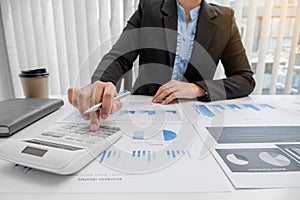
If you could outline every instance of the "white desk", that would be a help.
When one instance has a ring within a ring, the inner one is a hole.
[[[61,193],[30,193],[14,193],[13,187],[19,187],[16,185],[12,185],[12,191],[7,193],[0,193],[0,199],[85,199],[141,199],[173,199],[171,200],[180,199],[238,199],[250,200],[257,199],[270,199],[274,200],[289,199],[295,200],[300,198],[300,188],[278,189],[256,189],[234,190],[232,192],[218,193],[148,193],[119,193],[115,194],[111,193],[95,193],[91,194],[85,193],[81,194]],[[68,113],[70,109],[70,107],[66,101],[65,106],[58,111],[50,115],[18,133],[13,137],[22,137],[25,135],[30,135],[34,131],[41,130],[48,126],[58,118]],[[259,100],[277,102],[281,102],[289,106],[294,109],[300,106],[300,96],[251,96],[251,98]],[[241,99],[241,101],[249,98],[249,97]],[[4,139],[0,139],[0,142],[6,140]],[[1,173],[0,175],[0,183],[1,181]]]

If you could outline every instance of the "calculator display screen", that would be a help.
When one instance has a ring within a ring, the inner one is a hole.
[[[27,147],[21,152],[23,153],[35,156],[41,157],[45,156],[44,155],[47,151],[48,150],[44,150],[36,148],[31,147]]]

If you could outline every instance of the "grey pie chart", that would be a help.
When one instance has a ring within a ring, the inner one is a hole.
[[[266,163],[267,163],[274,166],[282,167],[289,166],[291,162],[288,158],[278,153],[272,152],[263,152],[259,153],[259,158]]]
[[[231,153],[233,154],[228,154],[226,157],[227,160],[234,164],[239,165],[246,165],[250,162],[249,161],[245,156],[238,154],[237,154]]]

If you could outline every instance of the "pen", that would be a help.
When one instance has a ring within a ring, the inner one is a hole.
[[[119,100],[129,95],[130,93],[131,92],[126,90],[122,92],[117,94],[116,95],[114,98],[114,100]],[[103,102],[101,102],[97,104],[88,109],[83,113],[86,114],[87,114],[95,111],[99,109],[100,107],[101,109],[102,103]]]

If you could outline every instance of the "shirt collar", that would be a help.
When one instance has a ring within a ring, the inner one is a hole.
[[[185,21],[185,16],[186,16],[184,8],[179,4],[178,0],[176,1],[177,3],[178,17],[180,21],[184,21],[185,23],[186,19]],[[200,8],[200,5],[196,7],[191,10],[190,9],[190,13],[191,21],[192,21],[196,18],[198,17]]]

